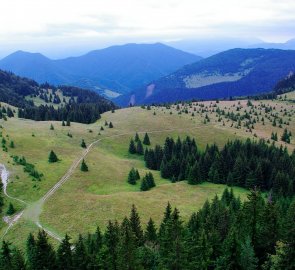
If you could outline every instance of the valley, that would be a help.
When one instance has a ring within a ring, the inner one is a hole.
[[[4,238],[21,247],[30,231],[37,232],[36,222],[40,222],[43,227],[61,238],[67,233],[73,237],[79,233],[94,232],[97,225],[104,231],[109,220],[122,220],[129,212],[132,204],[136,204],[144,225],[151,216],[159,225],[163,210],[168,201],[179,209],[185,221],[191,214],[201,208],[206,200],[222,193],[226,186],[219,184],[205,183],[194,186],[188,184],[184,181],[174,183],[162,178],[158,171],[152,171],[157,186],[148,192],[141,192],[139,183],[133,186],[127,183],[128,173],[132,167],[137,168],[141,177],[150,170],[145,167],[143,157],[128,153],[129,141],[137,132],[142,140],[147,131],[153,148],[157,144],[163,144],[167,136],[184,138],[188,136],[195,139],[198,146],[201,150],[214,143],[221,147],[228,141],[238,138],[244,140],[249,137],[254,140],[263,139],[278,146],[288,147],[290,153],[295,149],[295,142],[292,136],[290,143],[282,142],[281,137],[285,129],[295,134],[295,126],[294,92],[281,95],[275,100],[262,100],[212,101],[189,103],[181,103],[168,106],[134,107],[103,113],[98,121],[92,124],[73,123],[69,126],[62,126],[61,121],[46,121],[38,122],[13,117],[0,121],[2,138],[5,138],[8,151],[1,151],[1,160],[10,173],[7,191],[10,196],[20,199],[28,203],[28,207],[20,202],[6,198],[5,206],[11,201],[18,212],[25,210],[23,215],[8,231]],[[27,162],[33,164],[36,170],[44,176],[36,180],[23,170],[23,166],[15,163],[12,156],[24,156]],[[40,200],[65,174],[67,178],[43,204]],[[244,200],[248,190],[236,187],[233,192]],[[52,149],[60,161],[48,164],[48,155]],[[80,161],[83,156],[90,171],[84,173],[80,169]],[[80,146],[83,139],[88,146],[95,142],[89,151]],[[2,223],[1,235],[5,233],[8,226]],[[272,140],[272,133],[277,133],[277,141]],[[14,148],[9,147],[10,141],[14,141]],[[77,165],[67,174],[73,164]],[[114,128],[108,127],[111,122]],[[274,118],[277,124],[273,126]],[[2,103],[2,107],[8,106]]]

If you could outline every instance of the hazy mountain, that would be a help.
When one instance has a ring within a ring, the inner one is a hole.
[[[268,43],[266,42],[254,44],[249,47],[254,48],[262,48],[269,49],[271,48],[276,49],[291,50],[295,50],[295,39],[291,39],[283,43]]]
[[[260,44],[264,42],[258,39],[252,38],[247,39],[227,38],[217,38],[205,39],[203,38],[201,39],[182,40],[167,42],[166,44],[175,48],[188,52],[204,57],[208,57],[227,50],[235,48],[248,48],[255,44]]]
[[[223,98],[227,98],[231,96],[237,96],[252,95],[271,91],[277,82],[295,70],[295,51],[290,51],[270,49],[233,49],[202,60],[186,66],[175,72],[158,80],[153,81],[144,87],[138,89],[129,95],[125,95],[116,99],[116,102],[121,105],[126,106],[131,102],[136,104],[170,102],[180,100]]]
[[[85,55],[78,57],[74,57],[58,60],[52,60],[40,54],[30,53],[19,51],[8,56],[0,61],[0,68],[11,71],[21,76],[25,76],[33,79],[40,83],[47,82],[56,85],[63,84],[76,86],[96,90],[102,93],[106,90],[110,90],[119,93],[126,93],[135,88],[166,75],[174,71],[187,64],[192,63],[201,59],[201,57],[175,49],[166,45],[157,43],[155,44],[128,44],[120,46],[114,46],[104,49],[93,51]]]

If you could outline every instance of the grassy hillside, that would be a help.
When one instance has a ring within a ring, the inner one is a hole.
[[[132,186],[127,183],[127,175],[132,167],[138,168],[141,177],[148,171],[141,156],[132,155],[128,153],[129,140],[138,132],[141,138],[148,131],[152,148],[156,144],[163,144],[166,137],[171,136],[175,138],[189,136],[194,137],[198,146],[203,149],[209,144],[215,143],[220,146],[235,138],[245,139],[249,137],[255,139],[263,138],[272,143],[271,132],[277,133],[278,141],[274,144],[286,146],[291,152],[295,146],[293,136],[290,143],[281,142],[281,135],[285,127],[295,135],[294,103],[287,101],[283,99],[271,101],[234,101],[206,102],[174,105],[168,108],[162,107],[141,108],[137,107],[119,110],[102,114],[102,118],[95,123],[90,125],[72,123],[70,127],[63,127],[60,122],[38,122],[8,117],[8,121],[0,120],[2,136],[6,138],[8,153],[1,150],[1,160],[10,172],[11,182],[8,186],[8,193],[12,196],[25,200],[29,207],[11,200],[18,210],[26,208],[24,216],[10,229],[5,238],[19,244],[29,231],[37,231],[37,227],[33,222],[39,219],[42,225],[62,236],[67,232],[74,237],[79,232],[93,231],[98,224],[104,230],[108,219],[120,219],[129,214],[130,208],[133,203],[137,206],[144,224],[152,216],[157,223],[162,219],[162,212],[168,201],[179,208],[185,221],[192,212],[200,208],[206,200],[222,193],[224,186],[206,183],[192,187],[185,182],[172,183],[161,178],[159,172],[153,171],[156,187],[146,192],[140,192],[139,184]],[[80,145],[83,138],[88,146],[92,142],[97,141],[85,158],[90,172],[80,172],[80,164],[64,184],[43,204],[39,200],[68,170],[73,162],[81,156],[84,150]],[[34,164],[37,171],[44,174],[40,182],[23,171],[23,166],[14,164],[11,155],[24,156],[30,164]],[[226,118],[227,112],[242,115],[249,114],[251,121],[247,117],[239,121]],[[48,163],[49,150],[54,150],[60,161],[52,164]],[[235,193],[245,199],[246,190],[235,188]],[[113,129],[106,126],[105,121],[113,123]],[[14,140],[15,148],[9,148],[10,140]],[[2,222],[2,235],[8,227]],[[224,115],[217,114],[218,109],[224,111]],[[277,126],[273,126],[273,118],[277,119]],[[49,129],[52,123],[54,130]],[[8,200],[4,208],[8,207]],[[281,118],[282,124],[278,124]]]
[[[185,66],[181,69],[173,73],[158,80],[150,82],[150,84],[138,89],[131,94],[119,97],[115,100],[119,105],[126,106],[130,103],[135,104],[146,104],[172,102],[183,100],[201,99],[205,100],[243,96],[247,96],[265,93],[272,91],[277,82],[295,70],[294,59],[295,53],[294,51],[256,49],[232,49],[201,60],[195,63]]]

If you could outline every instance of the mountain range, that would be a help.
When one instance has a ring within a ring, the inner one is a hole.
[[[170,74],[185,65],[198,61],[201,57],[176,49],[160,43],[153,44],[128,44],[120,46],[114,46],[104,49],[93,51],[81,56],[57,60],[52,60],[39,53],[31,53],[18,51],[0,60],[0,68],[4,70],[11,71],[18,75],[33,79],[39,83],[47,82],[54,85],[71,85],[94,90],[109,97],[115,97],[120,94],[128,92],[163,76]]]
[[[128,106],[128,104],[145,104],[171,102],[180,100],[201,99],[227,98],[235,96],[246,96],[269,92],[273,89],[277,82],[291,73],[295,72],[295,51],[289,50],[265,49],[232,49],[204,59],[192,64],[188,65],[169,75],[157,80],[155,80],[129,94],[118,97],[115,101],[122,106]]]

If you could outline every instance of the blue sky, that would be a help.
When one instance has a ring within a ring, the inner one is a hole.
[[[161,0],[32,0],[1,0],[0,21],[0,56],[18,49],[33,51],[39,51],[51,56],[90,49],[105,47],[114,44],[121,44],[129,42],[145,42],[168,41],[185,39],[221,37],[232,37],[244,39],[255,38],[273,42],[283,42],[295,36],[295,0],[289,0],[204,0]]]

